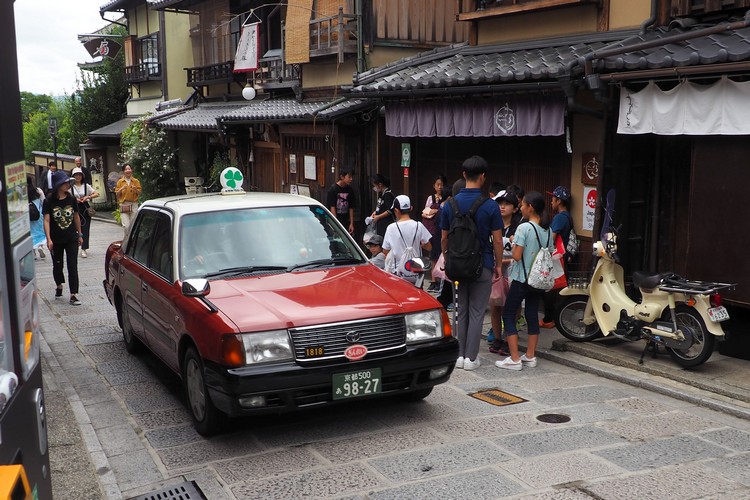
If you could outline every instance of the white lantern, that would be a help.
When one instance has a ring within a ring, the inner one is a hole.
[[[249,101],[254,99],[256,95],[256,91],[252,85],[248,82],[244,88],[243,87],[242,94],[243,98]]]

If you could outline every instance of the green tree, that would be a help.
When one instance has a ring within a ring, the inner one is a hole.
[[[142,199],[148,199],[178,194],[182,191],[176,166],[176,151],[169,143],[166,131],[156,128],[148,127],[144,118],[133,121],[129,127],[121,133],[121,159],[123,163],[128,163],[133,167],[135,176],[140,179],[143,190]]]
[[[42,94],[35,94],[23,91],[20,92],[21,100],[22,118],[24,123],[29,122],[33,114],[43,112],[48,112],[52,105],[53,100],[50,96]]]
[[[66,100],[55,100],[50,98],[51,104],[47,110],[39,110],[36,112],[32,112],[27,121],[23,122],[24,152],[25,161],[33,161],[32,151],[53,151],[53,143],[48,129],[49,117],[56,117],[58,120],[58,124],[66,122],[68,114],[68,108]],[[58,153],[65,154],[76,154],[76,150],[71,152],[62,143],[60,139],[60,135],[63,131],[59,129],[58,136]]]

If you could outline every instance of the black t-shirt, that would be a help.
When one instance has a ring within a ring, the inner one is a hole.
[[[388,211],[393,205],[395,197],[393,193],[388,189],[378,199],[375,211],[375,215],[379,215]],[[388,216],[378,220],[376,225],[377,235],[384,236],[387,228],[394,220],[392,216]]]
[[[338,219],[347,229],[349,225],[349,208],[356,209],[356,201],[354,191],[351,186],[347,185],[342,188],[337,182],[328,191],[326,201],[326,207],[330,208],[333,207],[335,212],[334,212]]]
[[[78,205],[77,200],[69,193],[67,197],[61,200],[54,195],[48,197],[44,200],[43,207],[43,214],[50,214],[50,236],[53,242],[65,243],[77,239],[77,229],[74,221],[74,217],[78,209]]]

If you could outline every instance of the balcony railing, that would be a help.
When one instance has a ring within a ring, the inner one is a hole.
[[[197,67],[185,68],[187,72],[187,86],[192,87],[198,87],[218,84],[231,83],[234,81],[240,81],[245,79],[240,76],[236,76],[233,72],[234,64],[233,60],[225,62]]]
[[[477,19],[529,12],[590,3],[599,3],[598,0],[475,0],[473,7],[469,1],[467,6],[465,1],[458,2],[458,12],[457,19],[460,21],[469,21]]]
[[[136,83],[154,80],[161,80],[161,67],[160,63],[153,61],[149,61],[125,67],[125,81],[128,83]]]
[[[337,55],[338,62],[344,62],[344,55],[348,53],[357,53],[357,16],[353,14],[344,14],[341,6],[337,15],[324,18],[320,18],[310,21],[310,57]]]
[[[266,89],[283,88],[288,88],[300,83],[299,66],[295,65],[286,64],[282,50],[278,49],[267,52],[264,57],[259,60],[259,69],[254,73],[255,83]]]

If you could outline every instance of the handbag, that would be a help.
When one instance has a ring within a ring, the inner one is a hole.
[[[132,211],[132,204],[128,203],[129,204],[122,204],[120,207],[120,213],[131,213]]]
[[[488,305],[496,307],[500,307],[504,306],[509,288],[508,280],[503,274],[497,279],[493,278],[491,292]]]
[[[90,216],[94,216],[97,212],[93,207],[87,207],[86,210],[87,215]]]

